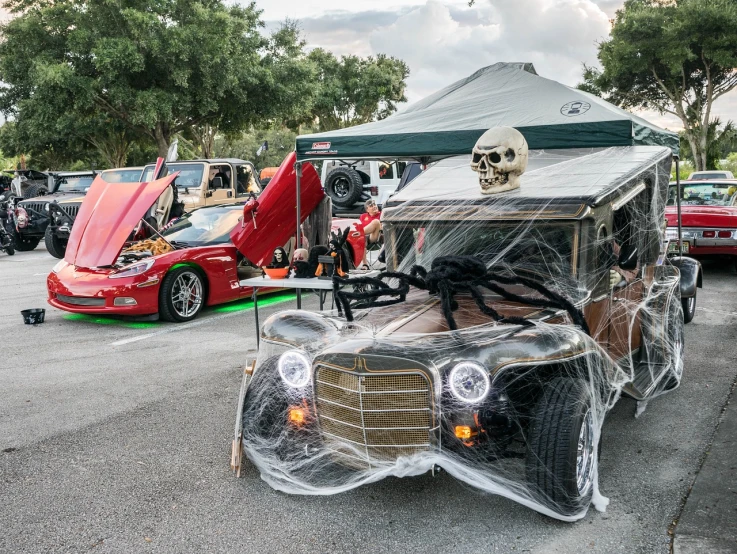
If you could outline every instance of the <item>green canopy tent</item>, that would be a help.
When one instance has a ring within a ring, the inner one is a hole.
[[[296,141],[297,161],[334,158],[343,159],[381,159],[390,158],[413,159],[426,163],[451,156],[470,153],[477,139],[489,128],[501,126],[515,127],[524,135],[530,149],[552,149],[641,145],[668,146],[677,156],[679,145],[678,135],[660,128],[595,96],[538,75],[530,63],[498,63],[479,70],[467,78],[460,80],[383,120],[334,131],[299,136]]]

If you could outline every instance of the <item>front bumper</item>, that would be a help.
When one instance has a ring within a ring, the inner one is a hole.
[[[68,265],[57,273],[50,273],[47,279],[48,303],[55,307],[72,313],[93,314],[128,315],[134,316],[154,314],[158,312],[158,299],[160,284],[159,276],[150,272],[129,278],[113,279],[108,278],[109,271],[78,269]],[[116,298],[134,298],[136,305],[115,305]]]

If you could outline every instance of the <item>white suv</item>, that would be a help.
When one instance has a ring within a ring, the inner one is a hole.
[[[325,192],[332,198],[333,212],[363,212],[363,202],[372,197],[380,208],[399,185],[402,174],[407,165],[407,162],[388,162],[363,160],[352,162],[336,160],[324,160],[321,175],[321,179]]]
[[[733,175],[730,171],[718,170],[708,170],[706,171],[698,171],[691,174],[688,178],[689,181],[698,180],[721,179],[734,179]]]

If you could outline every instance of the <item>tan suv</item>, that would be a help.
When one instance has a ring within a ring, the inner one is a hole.
[[[244,160],[228,158],[229,159],[204,159],[167,163],[169,173],[180,171],[175,183],[177,187],[179,200],[184,202],[185,211],[189,211],[198,207],[229,203],[247,196],[251,192],[258,194],[261,188],[256,171],[252,163]],[[145,182],[153,179],[154,164],[149,164],[144,168],[141,181]]]

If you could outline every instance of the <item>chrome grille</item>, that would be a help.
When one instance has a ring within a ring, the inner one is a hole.
[[[318,364],[315,374],[316,409],[321,431],[326,447],[332,450],[342,461],[364,468],[384,462],[393,462],[399,457],[413,454],[429,449],[434,419],[432,409],[432,390],[425,376],[421,373],[359,374]]]
[[[66,214],[72,218],[73,219],[75,219],[79,211],[80,207],[80,205],[63,205],[62,208]]]

